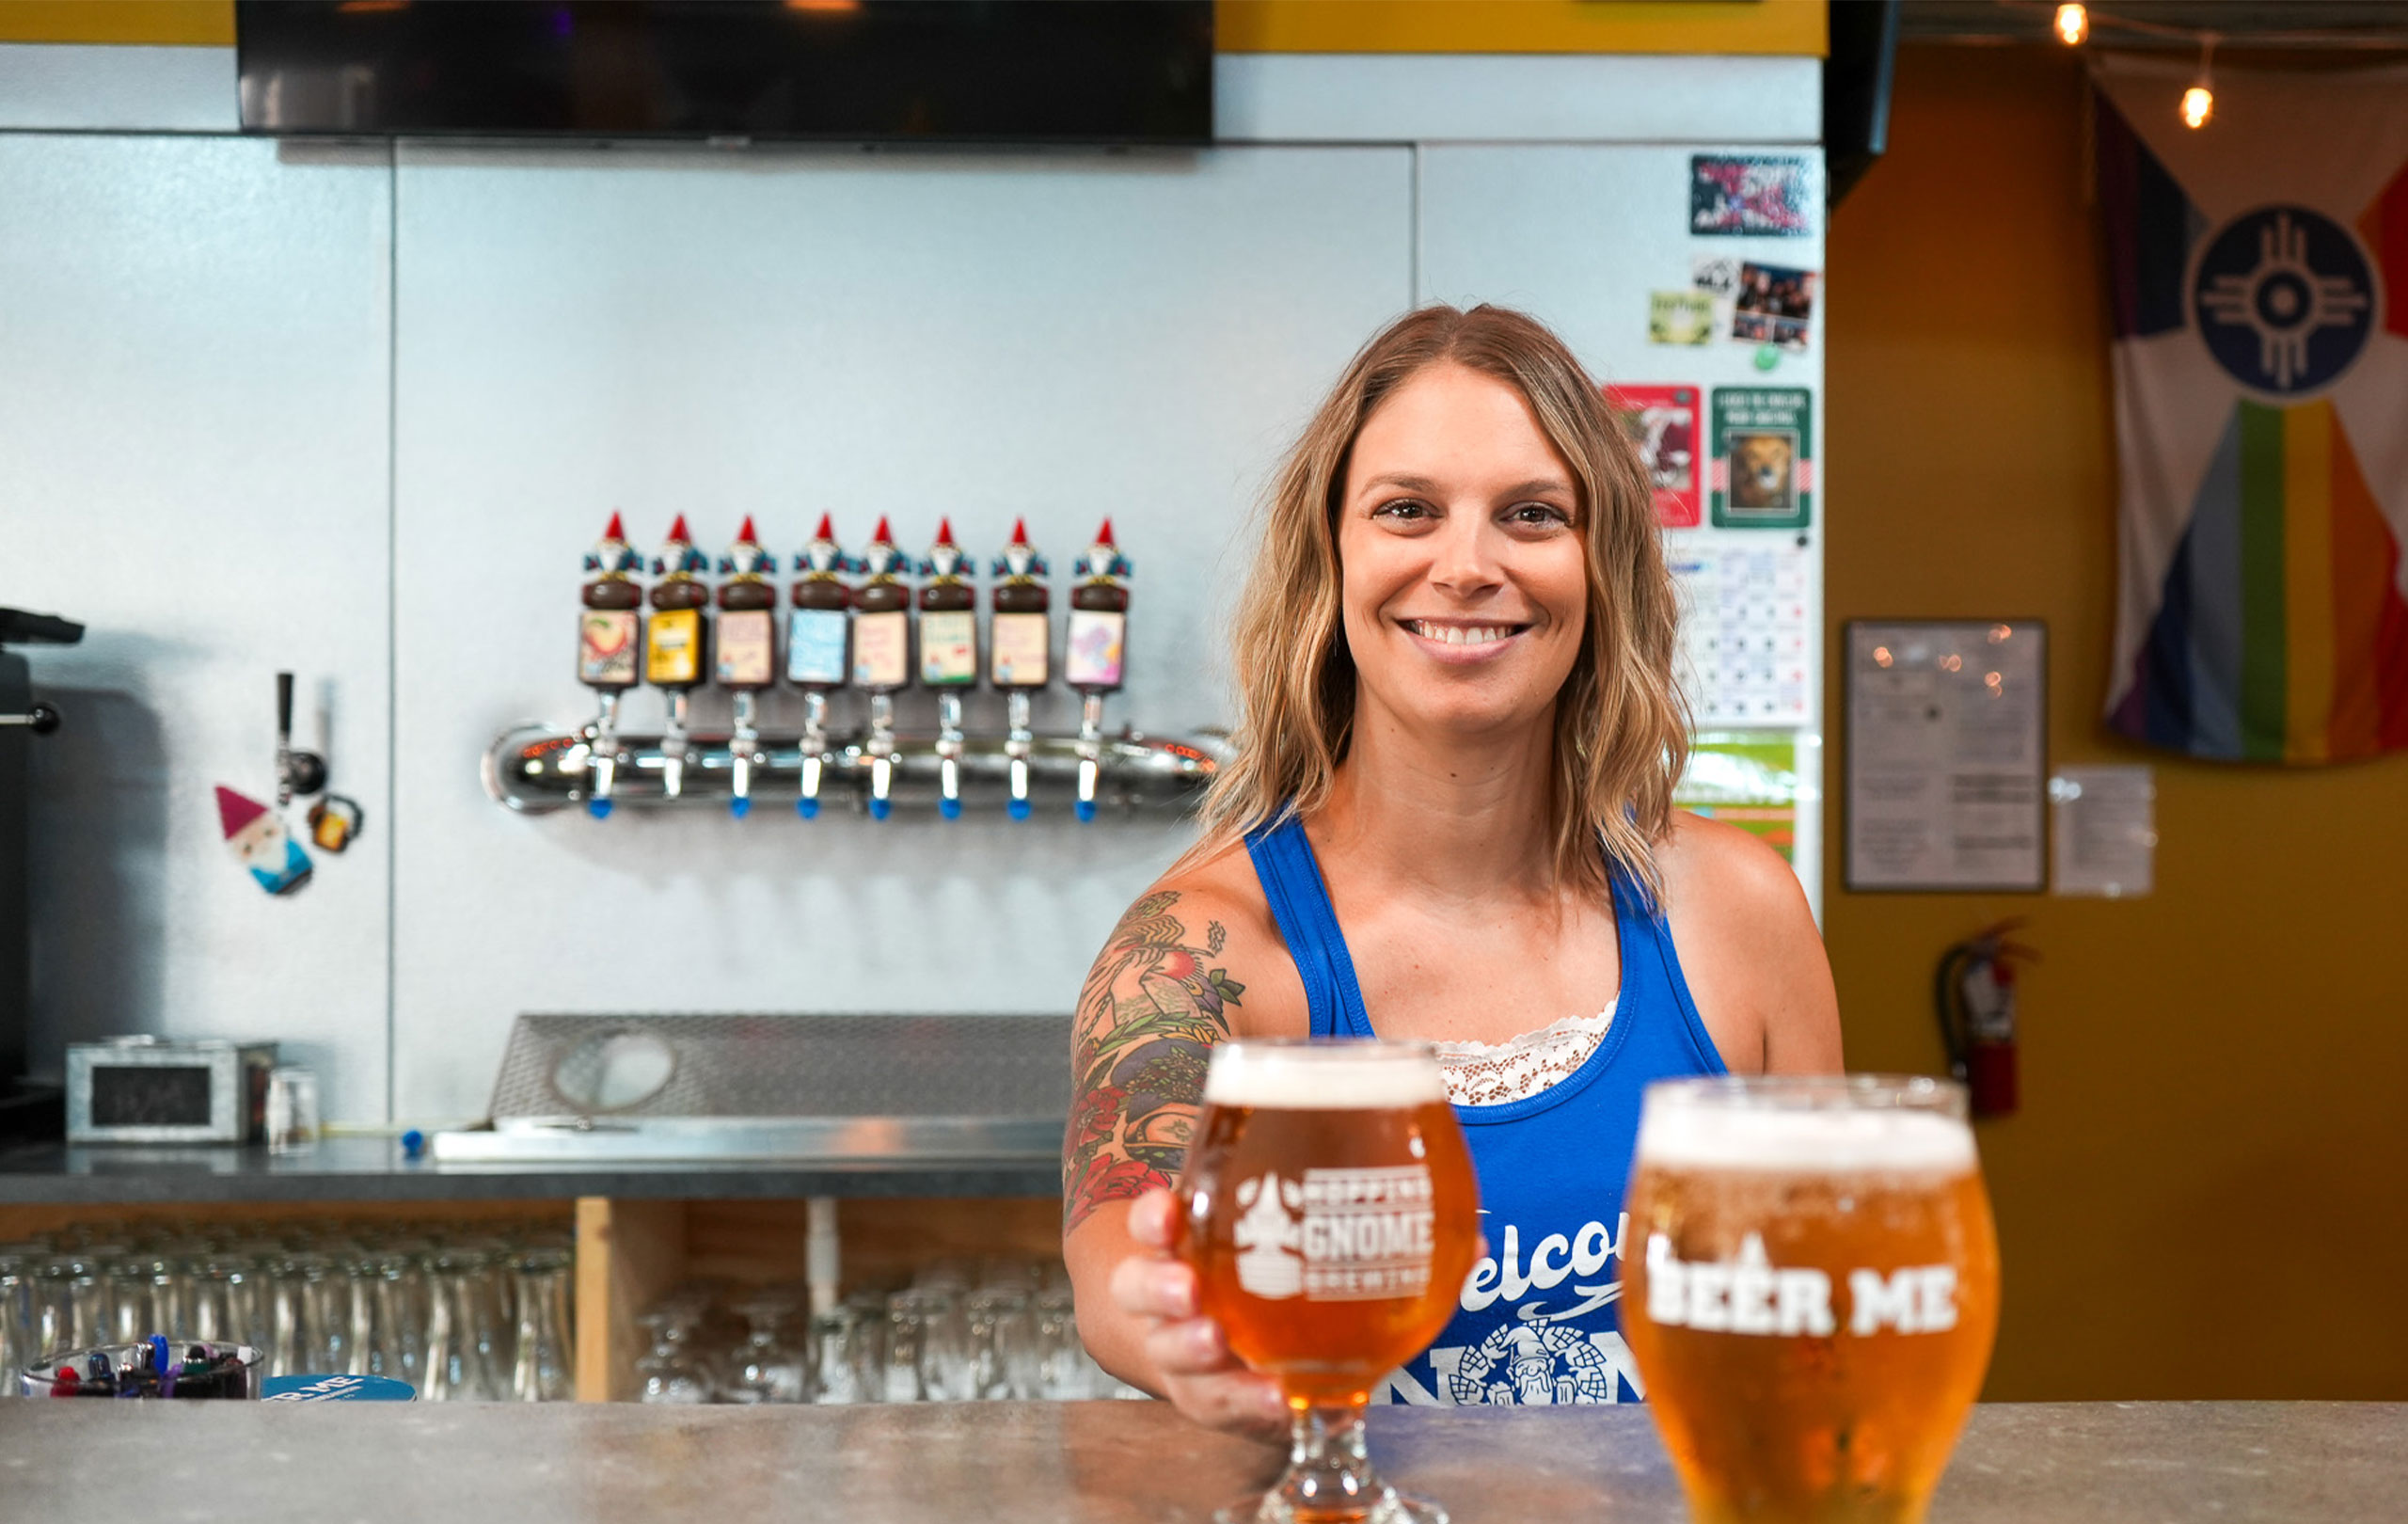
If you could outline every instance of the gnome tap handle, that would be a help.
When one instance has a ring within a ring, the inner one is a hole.
[[[939,814],[949,820],[960,815],[960,765],[964,751],[961,693],[978,681],[979,659],[974,589],[971,586],[972,563],[953,540],[948,518],[941,520],[938,534],[918,569],[926,580],[918,595],[919,681],[937,692],[940,731],[935,749],[939,763]]]
[[[1104,697],[1122,687],[1129,592],[1124,584],[1133,569],[1115,543],[1110,519],[1105,518],[1093,544],[1076,564],[1066,654],[1065,681],[1083,696],[1082,720],[1077,746],[1079,758],[1076,814],[1083,822],[1094,819],[1102,748],[1101,727]]]

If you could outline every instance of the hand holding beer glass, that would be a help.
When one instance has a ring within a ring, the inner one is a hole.
[[[1443,1509],[1398,1495],[1373,1472],[1365,1451],[1361,1418],[1375,1382],[1428,1345],[1446,1325],[1478,1251],[1477,1190],[1468,1151],[1431,1049],[1418,1044],[1358,1041],[1230,1040],[1213,1047],[1200,1116],[1180,1184],[1180,1253],[1196,1271],[1198,1310],[1218,1322],[1235,1356],[1278,1382],[1294,1421],[1290,1471],[1267,1496],[1222,1515],[1227,1519],[1445,1523]]]
[[[1918,1524],[1986,1372],[1999,1312],[1999,1270],[1994,1230],[1959,1086],[1937,1080],[1832,1076],[1670,1081],[1649,1087],[1643,1104],[1626,1208],[1640,1251],[1623,1257],[1623,1323],[1653,1411],[1699,1524]]]

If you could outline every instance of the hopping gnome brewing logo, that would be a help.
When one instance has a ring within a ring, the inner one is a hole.
[[[1236,1262],[1241,1287],[1249,1294],[1267,1299],[1282,1299],[1297,1295],[1303,1288],[1302,1229],[1294,1214],[1301,1207],[1301,1188],[1297,1183],[1281,1181],[1274,1172],[1239,1184],[1235,1197],[1243,1212],[1234,1225],[1235,1241],[1240,1250]]]
[[[1380,1300],[1420,1295],[1428,1287],[1434,1248],[1433,1189],[1427,1166],[1305,1170],[1301,1182],[1284,1181],[1274,1171],[1239,1184],[1234,1197],[1242,1212],[1233,1226],[1240,1284],[1251,1295],[1272,1300],[1302,1294],[1312,1301]]]

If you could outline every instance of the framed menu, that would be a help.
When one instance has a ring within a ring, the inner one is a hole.
[[[1846,630],[1845,884],[1849,891],[2042,891],[2046,885],[2047,628],[2038,620],[1850,621]]]

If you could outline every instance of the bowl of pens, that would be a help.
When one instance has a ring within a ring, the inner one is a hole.
[[[250,1346],[220,1341],[179,1340],[155,1335],[147,1341],[55,1354],[22,1371],[22,1393],[28,1398],[168,1399],[259,1400],[263,1352]]]

